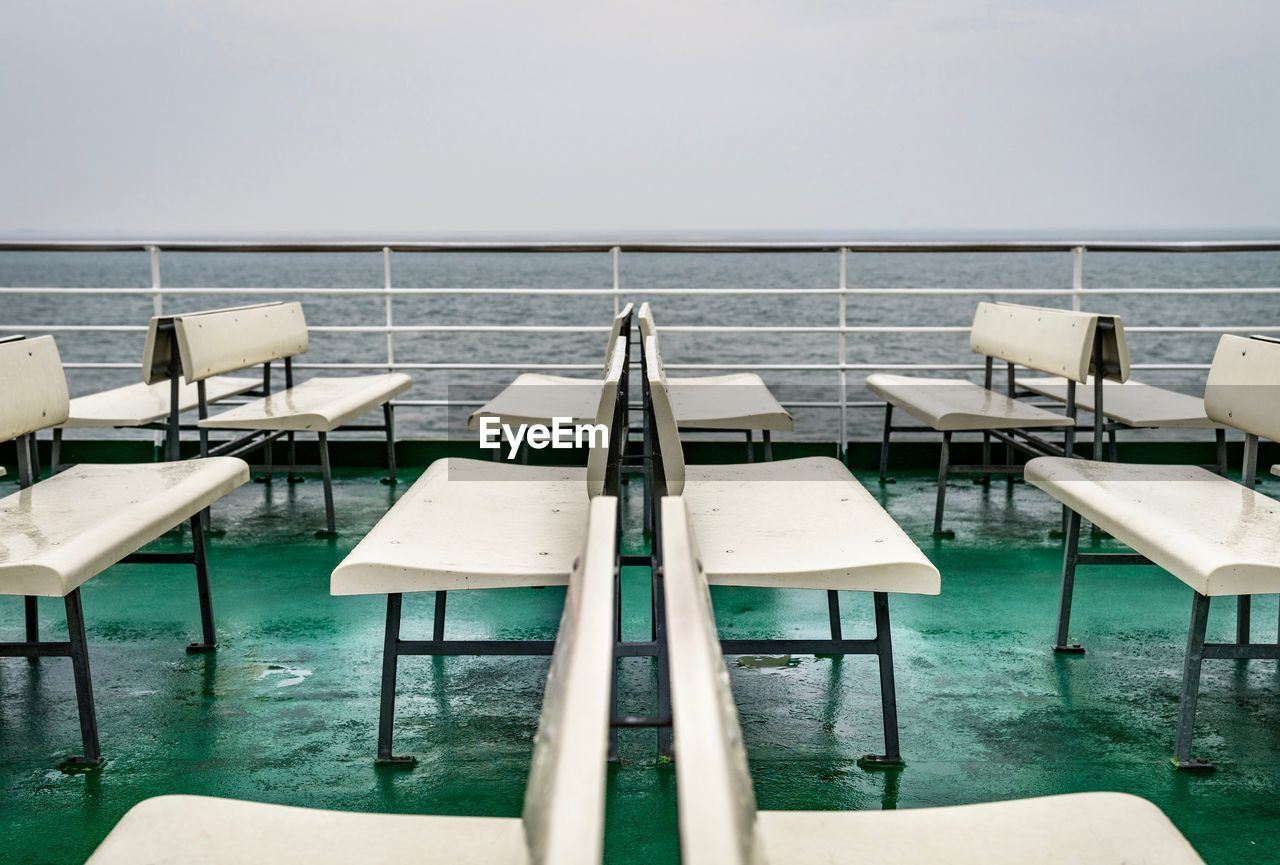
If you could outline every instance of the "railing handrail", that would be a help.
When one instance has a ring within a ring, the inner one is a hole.
[[[524,253],[550,252],[563,253],[609,252],[632,253],[747,253],[756,252],[833,253],[844,249],[851,253],[1025,253],[1070,252],[1080,248],[1091,252],[1164,253],[1193,252],[1251,252],[1280,251],[1280,239],[1258,240],[1154,240],[1138,241],[1102,240],[946,241],[942,240],[880,241],[559,241],[330,241],[308,240],[246,241],[184,240],[33,240],[0,238],[0,251],[133,252],[157,249],[168,252],[232,252],[255,253],[317,252],[408,252],[437,253],[460,252]]]

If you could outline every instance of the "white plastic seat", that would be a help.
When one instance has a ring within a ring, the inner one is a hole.
[[[272,430],[330,432],[366,413],[376,409],[409,388],[413,381],[402,372],[351,377],[315,377],[295,386],[248,402],[198,422],[199,428],[210,429]]]
[[[1198,467],[1124,464],[1049,458],[1034,459],[1026,465],[1025,478],[1069,509],[1055,652],[1082,654],[1083,647],[1069,641],[1076,566],[1155,564],[1194,589],[1173,757],[1175,767],[1193,770],[1213,769],[1212,762],[1192,757],[1192,741],[1202,664],[1205,659],[1280,659],[1280,644],[1252,642],[1250,597],[1280,592],[1280,503],[1252,489],[1259,438],[1280,439],[1280,343],[1225,334],[1219,342],[1205,388],[1204,409],[1211,422],[1245,432],[1244,482],[1239,484]],[[1211,596],[1237,595],[1236,641],[1218,644],[1205,641]],[[1078,545],[1083,518],[1111,534],[1137,554],[1081,552]]]
[[[1115,793],[1087,793],[985,804],[875,812],[758,812],[739,721],[719,644],[704,565],[709,543],[689,518],[683,499],[671,497],[662,500],[664,581],[674,723],[681,860],[686,865],[1053,865],[1069,861],[1096,865],[1203,865],[1202,860],[1159,809],[1138,797]]]
[[[16,440],[21,490],[0,500],[0,594],[24,597],[27,637],[22,643],[0,642],[0,657],[68,657],[72,663],[84,751],[63,761],[62,768],[73,771],[95,769],[102,764],[80,589],[82,584],[115,563],[195,566],[203,640],[188,645],[188,652],[208,652],[217,648],[201,511],[248,479],[248,467],[242,460],[226,457],[191,462],[112,465],[77,465],[46,480],[37,481],[32,451],[36,432],[65,423],[71,410],[64,372],[54,339],[47,337],[0,340],[0,380],[6,382],[5,400],[0,401],[0,441]],[[53,641],[40,639],[38,597],[61,597],[66,611],[68,641]],[[185,553],[139,552],[141,547],[185,521],[191,525],[192,551]]]
[[[1066,427],[1075,425],[1074,419],[1003,395],[964,379],[939,379],[883,374],[874,374],[867,377],[866,384],[870,391],[933,429],[940,431],[978,431],[998,429],[1032,429]]]
[[[938,594],[941,586],[938,571],[889,515],[839,460],[818,457],[734,465],[687,465],[683,495],[700,539],[703,564],[712,585],[728,585]]]
[[[378,594],[565,584],[586,530],[588,503],[585,468],[540,467],[466,459],[449,458],[435,461],[332,572],[331,591],[334,595]],[[495,531],[500,531],[501,543],[495,543]]]
[[[382,764],[412,763],[414,758],[392,754],[395,683],[400,655],[549,655],[552,646],[545,640],[446,640],[446,601],[449,590],[561,585],[569,581],[585,536],[596,531],[597,503],[602,497],[616,495],[627,405],[619,397],[628,366],[628,339],[621,335],[615,342],[607,375],[597,389],[596,423],[609,428],[608,447],[591,447],[586,468],[534,467],[507,461],[495,462],[452,458],[436,461],[344,559],[331,575],[332,595],[384,594],[388,597],[377,759]],[[403,593],[435,592],[432,640],[405,641],[399,637]]]
[[[941,580],[936,568],[840,461],[827,458],[809,458],[740,465],[689,466],[685,464],[656,336],[644,340],[650,429],[656,431],[652,500],[680,496],[682,520],[687,519],[700,539],[699,558],[711,581],[719,585],[826,590],[830,622],[829,639],[729,639],[720,644],[725,652],[735,654],[875,654],[879,665],[885,752],[863,757],[864,764],[900,766],[888,592],[939,594]],[[871,639],[845,639],[840,619],[839,590],[872,592],[876,634]],[[653,518],[656,538],[665,535],[665,505]]]
[[[140,383],[133,384],[74,398],[70,402],[69,417],[59,428],[142,427],[165,422],[170,416],[170,387],[168,382]],[[260,381],[243,377],[215,376],[205,381],[207,403],[213,403],[248,392],[260,386]],[[183,413],[193,410],[198,406],[198,387],[180,379],[178,410]]]
[[[951,536],[943,527],[947,482],[952,473],[980,473],[987,482],[992,474],[1012,475],[1022,470],[1014,461],[1015,448],[1035,454],[1074,452],[1076,422],[1074,409],[1063,415],[1012,398],[1017,365],[1064,378],[1072,387],[1087,380],[1094,369],[1106,380],[1126,381],[1129,374],[1129,355],[1120,317],[1015,304],[983,302],[977,306],[970,332],[970,350],[985,357],[986,371],[982,387],[965,379],[946,379],[874,373],[866,378],[867,389],[885,401],[885,417],[879,469],[880,483],[887,483],[891,433],[936,431],[942,433],[934,521],[934,537]],[[951,446],[954,433],[982,432],[983,456],[981,465],[954,465],[951,460]],[[1006,394],[992,390],[994,361],[1006,362]],[[923,424],[924,428],[893,426],[894,410],[899,408]],[[1005,443],[1005,458],[1002,464],[992,464],[990,449],[993,437]],[[1063,429],[1063,445],[1051,444],[1033,431]],[[1100,416],[1094,424],[1095,453],[1101,448],[1102,425]]]
[[[295,472],[318,467],[300,468],[296,461],[295,434],[308,431],[316,434],[325,505],[325,529],[316,534],[323,537],[337,534],[328,435],[364,414],[381,409],[383,425],[361,427],[385,432],[388,474],[385,483],[396,484],[393,398],[407,390],[412,384],[410,377],[399,372],[353,377],[317,377],[295,385],[291,360],[309,349],[309,333],[301,303],[271,303],[173,315],[152,323],[143,357],[151,359],[144,367],[144,383],[168,383],[174,374],[196,384],[224,374],[263,364],[263,397],[199,421],[202,454],[239,455],[262,451],[267,481],[274,471],[288,471],[292,481]],[[209,430],[245,430],[248,434],[209,447]],[[271,385],[271,364],[279,359],[284,361],[285,389],[276,391]],[[289,462],[279,466],[273,459],[273,441],[283,437],[288,444]],[[170,458],[177,459],[178,442],[175,430],[171,435]],[[199,407],[204,415],[209,401],[207,393]]]
[[[541,373],[523,373],[493,398],[470,414],[467,427],[473,431],[479,428],[481,417],[493,417],[506,424],[539,424],[550,425],[554,418],[570,418],[575,423],[587,422],[595,417],[602,381]],[[626,304],[613,318],[606,347],[604,371],[607,375],[613,349],[619,337],[626,337],[629,343],[632,312],[632,304]]]
[[[1223,428],[1207,416],[1202,398],[1130,380],[1123,382],[1104,380],[1104,416],[1133,428],[1175,428],[1206,429]],[[1066,402],[1068,386],[1066,379],[1059,377],[1017,378],[1018,386],[1037,394],[1062,402]],[[1093,382],[1091,375],[1077,391],[1075,400],[1078,407],[1090,412],[1094,411]]]
[[[718,375],[667,377],[667,384],[675,419],[679,428],[689,430],[713,430],[764,431],[767,450],[770,432],[777,431],[793,431],[794,419],[776,399],[762,378],[757,373],[743,372]],[[649,303],[643,303],[639,309],[637,319],[642,340],[658,336],[658,329]]]
[[[1197,466],[1123,464],[1045,457],[1027,463],[1025,479],[1187,584],[1200,594],[1211,596],[1280,593],[1280,502]]]
[[[535,742],[522,817],[518,818],[353,813],[192,796],[161,796],[135,805],[100,845],[87,865],[320,865],[432,863],[436,865],[598,865],[602,858],[608,735],[611,715],[613,659],[613,594],[617,498],[602,496],[593,499],[583,543],[577,548]]]
[[[248,480],[248,467],[236,458],[212,458],[190,462],[111,465],[77,465],[0,500],[0,529],[4,541],[0,546],[0,594],[52,597],[63,597],[93,576],[193,516]]]

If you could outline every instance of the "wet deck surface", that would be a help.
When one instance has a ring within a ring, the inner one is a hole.
[[[118,565],[89,583],[83,593],[106,769],[94,775],[66,777],[53,767],[79,742],[70,665],[65,659],[0,659],[0,862],[80,863],[128,808],[147,796],[181,792],[351,810],[514,816],[520,811],[547,659],[402,659],[396,751],[419,756],[415,771],[375,769],[373,762],[384,604],[381,598],[330,598],[327,575],[397,495],[372,473],[338,473],[339,539],[320,541],[311,535],[322,519],[320,483],[247,485],[215,508],[215,524],[227,533],[211,540],[211,565],[221,647],[215,656],[188,656],[182,649],[198,628],[194,581],[187,568]],[[958,537],[937,543],[929,537],[934,488],[929,474],[902,474],[886,488],[862,476],[939,566],[944,578],[941,597],[891,597],[905,770],[894,773],[863,772],[854,761],[880,745],[875,659],[795,657],[787,663],[730,664],[760,805],[767,809],[864,809],[921,807],[1088,790],[1122,790],[1151,798],[1167,812],[1209,863],[1273,863],[1280,818],[1280,675],[1275,662],[1207,662],[1195,749],[1220,763],[1216,775],[1174,773],[1168,765],[1191,595],[1184,585],[1153,567],[1081,568],[1072,634],[1090,649],[1086,656],[1056,657],[1049,649],[1056,610],[1061,542],[1049,536],[1060,511],[1030,486],[951,484],[947,518]],[[674,769],[653,762],[653,732],[633,731],[622,736],[622,762],[610,770],[606,861],[612,863],[676,863]],[[449,637],[553,636],[564,591],[517,590],[451,595]],[[716,589],[715,598],[722,633],[735,636],[819,636],[826,631],[823,593]],[[647,571],[629,568],[624,574],[627,630],[639,638],[647,629]],[[627,711],[647,711],[654,692],[649,660],[628,660],[623,687]],[[405,637],[430,634],[430,596],[406,600]],[[870,597],[845,595],[845,634],[870,631]],[[1268,597],[1255,602],[1255,640],[1276,639],[1277,603]],[[1210,640],[1234,635],[1234,605],[1225,598],[1212,606]],[[0,633],[13,640],[21,634],[21,603],[0,598]],[[638,485],[626,503],[627,548],[640,550]],[[41,601],[43,634],[64,634],[60,603]],[[170,535],[152,547],[178,549],[188,539]]]

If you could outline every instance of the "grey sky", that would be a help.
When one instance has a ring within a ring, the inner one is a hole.
[[[0,231],[151,234],[389,234],[397,237],[512,232],[552,235],[823,231],[872,235],[914,231],[1157,230],[1225,231],[1280,227],[1280,2],[1189,2],[1185,0],[941,0],[937,2],[634,0],[364,2],[241,0],[206,2],[4,0],[0,7]]]

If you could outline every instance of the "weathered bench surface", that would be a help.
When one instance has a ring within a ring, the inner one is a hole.
[[[1098,792],[948,807],[859,812],[760,811],[756,829],[765,861],[773,865],[792,863],[823,863],[827,865],[1048,865],[1060,862],[1086,862],[1095,865],[1202,865],[1202,859],[1154,804],[1129,794]]]
[[[790,431],[794,428],[793,418],[773,395],[761,377],[754,373],[735,373],[724,375],[668,378],[667,383],[676,421],[679,427],[708,429]]]
[[[132,384],[71,399],[69,418],[61,426],[65,428],[86,427],[137,427],[167,421],[170,411],[170,386],[168,382],[139,383]],[[261,385],[261,381],[250,378],[227,376],[216,376],[205,380],[207,402],[212,403],[245,393]],[[180,379],[178,408],[181,413],[198,407],[198,386]]]
[[[92,577],[248,481],[248,466],[240,459],[221,457],[182,462],[112,465],[78,465],[0,500],[0,594],[63,597]]]
[[[308,865],[337,862],[400,865],[407,862],[455,865],[524,865],[529,861],[522,820],[514,818],[359,813],[305,808],[190,795],[170,795],[153,798],[133,807],[88,861],[87,865],[261,865]]]
[[[409,388],[412,380],[401,372],[354,377],[316,377],[293,387],[252,401],[199,422],[200,428],[221,429],[311,431],[329,432],[381,405]]]
[[[585,537],[588,510],[587,475],[585,468],[538,467],[510,463],[451,458],[435,461],[332,573],[331,590],[334,595],[367,594],[565,584]]]
[[[865,379],[869,390],[937,431],[976,431],[996,429],[1017,429],[1067,427],[1075,423],[1070,417],[1015,400],[964,379],[940,379],[902,376],[887,374],[874,374]]]
[[[1223,427],[1206,416],[1203,398],[1129,380],[1123,383],[1104,380],[1104,416],[1135,428],[1183,428],[1210,429]],[[1067,397],[1067,380],[1061,377],[1017,378],[1017,386],[1063,403]],[[1095,407],[1092,375],[1087,383],[1078,385],[1076,389],[1076,404],[1083,409],[1091,412]]]
[[[1025,479],[1201,593],[1212,596],[1280,592],[1280,502],[1200,467],[1110,463],[1042,456],[1026,464]]]
[[[785,587],[938,594],[940,586],[939,572],[882,507],[837,459],[819,457],[734,465],[688,465],[683,495],[699,540],[699,551],[709,582],[745,586]]]
[[[468,425],[471,430],[478,430],[481,417],[494,417],[507,424],[550,424],[553,418],[570,417],[573,423],[586,423],[594,421],[604,379],[593,380],[537,373],[523,373],[496,396],[470,415]]]

